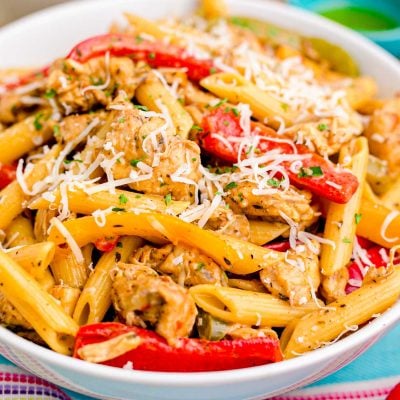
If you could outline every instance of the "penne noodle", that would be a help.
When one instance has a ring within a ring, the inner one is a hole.
[[[201,3],[200,13],[207,19],[211,19],[225,18],[229,15],[227,6],[224,0],[202,0]]]
[[[392,185],[389,190],[384,193],[380,198],[380,202],[385,206],[390,209],[394,209],[400,211],[400,175]]]
[[[33,245],[36,241],[34,237],[33,227],[31,221],[27,218],[20,215],[15,218],[5,230],[6,235],[5,239],[6,247],[12,247],[26,245]]]
[[[56,299],[60,302],[61,306],[68,315],[72,316],[73,313],[81,292],[81,290],[77,288],[72,288],[68,286],[64,285],[56,285],[50,289],[49,293]]]
[[[28,198],[16,180],[2,190],[0,192],[1,203],[0,206],[0,229],[6,229],[14,218],[22,212],[24,207],[23,205]],[[33,184],[44,179],[48,175],[50,167],[50,163],[55,159],[60,151],[60,145],[54,145],[48,153],[40,160],[36,163],[31,171],[24,176],[28,189],[32,188]]]
[[[346,158],[351,158],[351,164],[349,167],[360,183],[358,189],[349,202],[345,204],[329,203],[324,233],[324,239],[328,239],[336,245],[322,244],[321,253],[321,272],[325,275],[330,276],[348,264],[352,255],[353,245],[353,240],[356,230],[356,215],[360,210],[363,188],[362,186],[365,179],[368,162],[368,144],[366,138],[359,137],[347,146],[343,147],[340,155],[339,162],[343,164]]]
[[[64,226],[74,239],[79,247],[83,246],[105,236],[119,236],[124,235],[128,236],[153,237],[160,239],[167,239],[174,243],[182,243],[197,248],[213,259],[225,270],[238,274],[246,274],[258,271],[268,264],[269,260],[275,262],[284,260],[284,254],[243,241],[229,236],[219,235],[213,232],[202,229],[195,225],[183,221],[173,216],[151,213],[138,214],[117,212],[109,214],[105,217],[105,226],[99,226],[93,217],[84,217],[65,221]],[[65,243],[65,238],[54,225],[50,230],[49,239],[60,245]]]
[[[383,205],[376,203],[364,198],[361,204],[360,211],[361,217],[356,230],[358,235],[366,238],[382,246],[389,248],[400,244],[400,212],[397,210],[393,210],[388,208]]]
[[[136,90],[135,95],[139,102],[147,107],[152,111],[161,112],[160,105],[164,105],[167,109],[172,120],[174,126],[178,135],[185,139],[187,138],[193,125],[193,121],[189,113],[184,108],[174,95],[166,88],[158,78],[158,77],[152,74],[143,82],[140,85]]]
[[[79,263],[76,259],[73,253],[70,248],[66,248],[56,247],[54,258],[50,266],[55,279],[58,285],[66,285],[72,288],[82,289],[86,282],[88,278],[89,273],[88,268],[84,263]]]
[[[294,116],[290,110],[288,110],[289,106],[257,88],[254,84],[248,81],[240,75],[231,73],[216,73],[205,78],[199,83],[206,89],[220,97],[224,98],[233,103],[248,103],[254,117],[263,122],[265,121],[274,128],[277,128],[281,125],[275,117],[282,118],[286,126],[292,125],[294,120]]]
[[[287,302],[279,299],[268,293],[262,293],[233,288],[205,284],[191,287],[189,291],[198,306],[215,317],[225,321],[239,323],[249,325],[283,327],[290,323],[294,319],[298,318],[316,309],[316,305],[311,304],[299,307],[293,307]]]
[[[64,311],[54,298],[44,290],[34,278],[30,275],[8,255],[0,250],[0,281],[3,294],[32,326],[45,342],[54,350],[63,354],[72,354],[72,349],[73,339],[78,329],[77,325]],[[21,293],[26,293],[26,296],[21,296]]]
[[[37,147],[47,142],[53,135],[52,124],[48,113],[43,112],[30,117],[14,125],[0,133],[0,148],[8,150],[6,151],[0,151],[0,163],[9,164],[26,154]],[[38,121],[38,114],[42,114],[40,121]],[[12,142],[12,146],[8,145]]]
[[[86,283],[79,298],[75,309],[73,315],[74,320],[80,325],[84,325],[101,321],[111,305],[111,293],[112,283],[110,273],[115,266],[117,262],[126,262],[133,252],[143,244],[143,240],[133,236],[120,239],[120,245],[116,247],[111,251],[102,255],[97,264],[93,272]]]
[[[175,201],[171,200],[167,206],[163,197],[156,195],[146,195],[135,193],[129,191],[116,189],[114,194],[107,191],[96,192],[89,195],[82,189],[76,188],[74,189],[67,189],[67,193],[68,205],[71,212],[88,215],[97,210],[105,210],[113,207],[136,211],[154,211],[178,215],[188,207],[190,203],[186,201]],[[60,191],[56,190],[51,193],[54,197],[54,201],[50,202],[42,197],[35,199],[29,204],[29,208],[35,210],[43,210],[48,208],[55,209],[59,206],[61,199]],[[120,202],[123,198],[123,203]]]
[[[374,315],[382,312],[394,304],[399,297],[400,293],[400,269],[396,268],[386,277],[381,280],[363,285],[360,289],[340,298],[334,302],[330,303],[328,309],[315,311],[301,318],[295,326],[290,326],[290,337],[284,350],[284,354],[286,358],[292,358],[297,355],[313,350],[327,344],[351,329],[351,327],[363,324],[370,320]],[[285,338],[288,333],[284,333]]]
[[[53,259],[55,254],[55,244],[52,242],[43,242],[11,249],[7,254],[20,265],[31,275],[37,280],[40,281],[47,273],[49,265]]]
[[[143,33],[151,36],[157,39],[161,40],[165,38],[171,36],[167,32],[161,29],[158,24],[135,14],[130,13],[126,12],[124,15],[130,25],[131,25],[135,28],[137,32]]]

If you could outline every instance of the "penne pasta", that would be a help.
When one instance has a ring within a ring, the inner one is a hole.
[[[360,209],[361,218],[357,226],[356,231],[358,235],[366,238],[382,246],[389,248],[400,244],[400,212],[397,210],[393,210],[386,207],[385,206],[367,199],[363,199]]]
[[[248,325],[265,326],[284,327],[294,319],[298,318],[316,309],[316,305],[311,305],[295,307],[291,306],[288,302],[281,300],[267,293],[254,292],[245,290],[204,284],[192,287],[189,291],[198,306],[215,317],[225,321],[239,323]]]
[[[0,148],[8,150],[6,151],[0,151],[0,163],[9,164],[26,154],[37,147],[45,143],[53,136],[52,123],[48,113],[43,112],[33,116],[29,117],[23,121],[14,125],[0,133]],[[37,120],[41,114],[40,121]],[[8,145],[12,142],[12,146]]]
[[[328,211],[325,225],[324,238],[334,243],[334,246],[330,244],[323,244],[321,254],[321,272],[325,275],[330,276],[348,264],[352,255],[353,245],[353,240],[356,229],[356,220],[355,216],[359,213],[361,204],[363,189],[362,185],[365,179],[368,162],[368,146],[366,138],[358,138],[341,150],[339,162],[343,164],[345,159],[350,159],[349,166],[352,172],[358,179],[360,185],[350,201],[344,205],[331,202],[328,207]]]
[[[42,242],[30,245],[25,245],[9,250],[7,253],[10,257],[20,265],[32,276],[39,281],[47,274],[49,264],[50,264],[54,257],[55,251],[55,246],[53,242]]]
[[[0,192],[1,203],[0,206],[0,229],[6,229],[14,218],[22,212],[24,208],[24,203],[28,198],[16,180],[2,190]],[[57,156],[60,151],[59,145],[54,145],[46,155],[34,165],[32,170],[24,176],[28,189],[31,189],[35,183],[44,179],[49,174],[49,163]]]
[[[0,281],[3,294],[32,326],[45,342],[54,350],[63,354],[72,354],[72,349],[73,339],[77,331],[78,327],[74,321],[68,316],[54,298],[49,294],[18,264],[4,252],[0,251]],[[21,296],[21,293],[27,293],[28,297]]]
[[[55,279],[58,285],[66,285],[72,288],[82,289],[84,286],[88,278],[88,269],[84,262],[78,262],[75,256],[72,251],[68,248],[62,248],[58,246],[55,251],[55,254],[52,262],[50,266]]]
[[[304,353],[328,344],[336,338],[351,330],[353,326],[358,326],[370,320],[374,315],[382,312],[392,305],[399,298],[400,292],[400,271],[397,267],[384,279],[364,285],[359,289],[329,304],[329,309],[314,311],[303,317],[293,326],[289,327],[290,332],[284,333],[284,337],[290,335],[284,350],[284,354],[287,359]]]
[[[189,202],[185,201],[175,201],[171,200],[167,205],[163,197],[156,195],[147,195],[116,189],[115,193],[111,193],[107,191],[100,191],[89,195],[82,189],[76,188],[74,189],[68,189],[66,192],[69,208],[71,212],[88,215],[97,210],[104,210],[112,208],[123,208],[127,210],[140,211],[153,211],[169,213],[173,215],[177,215],[184,211],[189,206]],[[59,189],[50,194],[55,199],[51,202],[41,197],[33,200],[29,205],[29,209],[38,210],[56,209],[60,205],[61,197]]]
[[[229,15],[226,3],[222,0],[202,0],[201,5],[201,7],[200,11],[203,16],[208,19],[212,19],[225,18]]]
[[[77,288],[72,288],[68,286],[64,285],[56,285],[49,290],[49,293],[56,299],[60,302],[61,306],[68,315],[72,316],[73,313],[81,292],[81,290]]]
[[[380,198],[380,202],[385,206],[390,209],[392,209],[400,211],[400,175],[395,182],[391,185],[390,189],[383,194]]]
[[[6,235],[5,239],[6,247],[12,247],[24,245],[33,245],[36,241],[34,235],[33,228],[31,220],[21,215],[15,218],[5,230]]]
[[[184,108],[170,90],[166,88],[162,82],[154,74],[147,77],[147,79],[143,82],[140,85],[136,90],[135,95],[139,102],[149,108],[151,111],[162,112],[161,106],[166,107],[170,116],[171,116],[172,122],[178,135],[185,139],[189,136],[189,132],[193,125],[193,121],[189,113]]]
[[[78,300],[73,315],[74,320],[80,325],[83,325],[101,321],[111,305],[111,291],[112,283],[110,275],[111,271],[115,266],[117,262],[126,262],[131,255],[133,251],[137,249],[144,241],[136,237],[126,237],[119,240],[120,245],[114,248],[114,250],[104,254],[99,260],[93,272],[86,283]]]
[[[267,93],[262,91],[254,85],[238,74],[228,73],[217,73],[203,79],[200,83],[206,89],[220,97],[224,98],[233,103],[248,103],[254,117],[263,122],[265,121],[269,125],[276,128],[280,126],[279,118],[282,118],[287,127],[293,124],[294,117],[287,104],[275,99]]]

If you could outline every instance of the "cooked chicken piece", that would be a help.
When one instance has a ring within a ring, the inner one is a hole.
[[[4,295],[0,292],[0,324],[8,326],[16,326],[21,327],[27,329],[32,329],[32,327],[29,323],[10,302],[6,299]]]
[[[209,257],[203,254],[196,249],[182,245],[175,245],[169,244],[158,248],[147,245],[137,250],[130,261],[135,264],[145,265],[154,269],[161,274],[171,277],[173,281],[182,286],[188,287],[200,284],[215,284],[227,286],[227,277],[221,268]]]
[[[248,339],[260,337],[270,337],[274,339],[278,339],[278,335],[273,329],[266,327],[262,327],[257,329],[247,326],[241,326],[238,324],[234,324],[239,326],[232,329],[228,331],[227,336],[234,340],[237,339]]]
[[[315,211],[310,205],[312,196],[310,192],[291,187],[287,192],[278,192],[274,194],[264,195],[257,195],[252,192],[257,186],[251,182],[238,182],[236,186],[227,191],[227,196],[224,198],[226,202],[235,213],[243,213],[248,216],[255,217],[262,217],[266,220],[273,222],[285,222],[281,214],[282,212],[296,223],[306,223],[312,221],[314,217]]]
[[[145,180],[130,184],[131,188],[147,194],[155,194],[165,196],[170,194],[173,200],[193,200],[195,195],[195,185],[202,175],[199,170],[200,160],[200,150],[197,144],[192,141],[183,139],[175,134],[175,128],[167,127],[164,134],[153,134],[165,125],[165,120],[157,116],[148,118],[142,115],[139,110],[128,108],[117,113],[116,117],[105,139],[105,148],[109,142],[110,150],[104,150],[103,154],[110,159],[121,153],[117,163],[113,163],[112,170],[115,180],[129,177],[132,172],[136,172],[149,175],[147,171],[155,162],[157,156],[158,162],[152,167],[150,176]],[[178,181],[183,178],[192,181],[192,185]],[[140,162],[145,164],[146,171],[140,169],[144,167]],[[175,178],[174,173],[180,176]]]
[[[246,215],[234,214],[231,209],[219,207],[214,211],[212,215],[207,222],[204,228],[209,229],[214,231],[225,235],[232,236],[248,241],[250,236],[250,225]]]
[[[287,251],[286,262],[272,262],[259,272],[261,281],[270,293],[280,298],[289,300],[291,305],[302,305],[311,302],[320,285],[320,275],[318,254],[315,254],[308,246],[298,246],[297,253],[291,249]],[[314,251],[319,251],[319,243],[315,241],[310,241]]]
[[[141,265],[119,263],[112,272],[111,277],[113,281],[112,292],[112,298],[115,309],[128,325],[147,326],[155,327],[155,331],[166,339],[172,346],[177,338],[188,336],[192,330],[197,314],[197,310],[194,301],[185,288],[178,285],[169,276],[159,276],[152,268]]]
[[[365,135],[368,139],[371,153],[377,157],[388,162],[389,172],[393,178],[400,174],[400,98],[396,98],[385,101],[382,107],[374,111],[369,124],[365,132]]]
[[[94,105],[108,105],[112,100],[118,90],[123,90],[126,94],[127,98],[130,99],[134,96],[135,89],[148,69],[147,67],[139,66],[135,66],[132,60],[126,57],[110,57],[108,65],[106,56],[91,59],[87,62],[82,64],[72,60],[59,60],[53,66],[47,82],[47,89],[55,91],[57,100],[61,105],[67,115],[73,112],[83,112],[91,110]]]
[[[26,118],[30,113],[34,112],[38,105],[47,105],[47,101],[36,96],[42,95],[39,90],[35,90],[30,93],[22,94],[17,94],[14,92],[6,93],[0,96],[0,123],[3,123],[7,125],[13,124]]]
[[[348,269],[345,267],[335,272],[332,276],[322,276],[321,289],[323,296],[327,301],[328,303],[334,301],[340,297],[346,295],[345,289],[348,281],[349,277]]]
[[[67,143],[73,140],[82,133],[85,129],[94,119],[96,117],[104,118],[105,117],[104,113],[95,113],[91,114],[71,115],[63,119],[63,121],[59,125],[59,133],[56,134],[56,139],[63,143]]]
[[[351,113],[350,120],[338,118],[339,117],[322,119],[317,122],[309,122],[295,125],[289,128],[285,131],[285,135],[291,139],[296,143],[304,144],[311,150],[323,156],[334,154],[338,152],[343,144],[349,142],[353,137],[361,134],[363,130],[362,122],[358,114],[353,112]]]

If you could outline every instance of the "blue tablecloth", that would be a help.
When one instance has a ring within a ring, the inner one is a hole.
[[[400,325],[389,333],[370,349],[356,360],[336,373],[303,389],[276,397],[275,400],[345,400],[349,399],[368,400],[384,400],[391,387],[400,380]],[[26,378],[27,373],[14,366],[7,360],[0,356],[0,372],[12,372],[14,376],[20,373],[22,377],[20,385],[24,387],[24,393],[15,389],[11,390],[9,379],[4,379],[5,373],[0,381],[0,399],[26,400],[41,399],[46,400],[53,399],[68,400],[68,398],[75,400],[88,400],[88,397],[49,385],[39,379],[32,378],[28,382]],[[27,388],[31,390],[28,397]]]

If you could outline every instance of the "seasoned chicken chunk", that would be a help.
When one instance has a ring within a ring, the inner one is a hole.
[[[324,118],[316,122],[309,122],[295,125],[285,130],[285,135],[296,143],[305,144],[311,150],[323,156],[328,156],[339,152],[342,145],[350,141],[353,137],[361,134],[363,130],[362,122],[358,114],[354,112],[350,114],[350,118]]]
[[[343,267],[330,276],[323,276],[322,278],[321,287],[322,285],[321,291],[323,295],[327,300],[328,303],[334,301],[340,297],[346,295],[345,289],[349,279],[349,275],[347,267]]]
[[[205,229],[209,229],[214,231],[225,235],[232,236],[248,241],[250,237],[250,225],[248,220],[246,216],[241,214],[237,214],[233,213],[231,209],[219,207],[213,213],[209,219],[204,227]]]
[[[260,271],[260,279],[269,292],[278,297],[289,300],[292,305],[301,305],[312,301],[314,295],[317,291],[320,284],[320,274],[318,254],[319,250],[319,243],[315,241],[311,241],[312,248],[305,246],[298,246],[297,253],[291,249],[287,251],[287,256],[285,262],[278,261],[269,263],[264,269]]]
[[[105,139],[105,148],[111,148],[102,152],[107,158],[112,159],[116,154],[120,155],[117,162],[113,164],[112,171],[114,178],[119,179],[127,178],[133,173],[146,174],[146,179],[129,184],[131,188],[147,194],[155,194],[165,196],[170,194],[173,200],[194,200],[196,185],[201,176],[199,169],[200,161],[200,149],[195,142],[183,139],[175,134],[175,129],[170,126],[163,127],[167,122],[158,116],[148,117],[139,110],[128,108],[118,112]]]
[[[227,279],[225,274],[219,266],[209,257],[203,254],[197,249],[182,245],[175,245],[169,244],[158,248],[147,245],[137,250],[133,256],[131,262],[151,267],[161,274],[170,276],[179,285],[188,287],[200,284],[210,284],[227,285]]]
[[[233,188],[229,189],[225,198],[226,202],[235,213],[243,213],[248,216],[255,217],[262,217],[266,220],[273,222],[286,222],[282,217],[282,213],[297,223],[301,222],[306,224],[314,219],[315,212],[311,205],[311,193],[291,187],[287,192],[279,192],[267,195],[262,195],[254,194],[253,191],[256,187],[256,184],[249,182],[238,182]]]
[[[147,326],[155,327],[155,331],[166,339],[172,346],[177,338],[186,337],[190,334],[196,319],[197,311],[194,301],[185,288],[177,284],[169,276],[159,276],[152,268],[141,265],[119,263],[112,272],[111,277],[113,282],[112,291],[112,299],[115,309],[128,325]]]
[[[365,132],[366,137],[368,138],[369,146],[371,153],[377,157],[388,162],[389,173],[393,177],[400,175],[400,98],[394,98],[384,102],[382,107],[374,111],[369,124]]]
[[[55,92],[57,100],[60,104],[67,115],[73,112],[82,112],[91,110],[94,105],[108,105],[112,100],[118,90],[123,90],[129,100],[133,97],[135,89],[138,85],[143,75],[147,69],[136,67],[132,60],[126,57],[112,57],[108,60],[106,55],[105,57],[94,58],[82,64],[72,60],[60,60],[55,63],[52,68],[47,83],[47,89]]]

